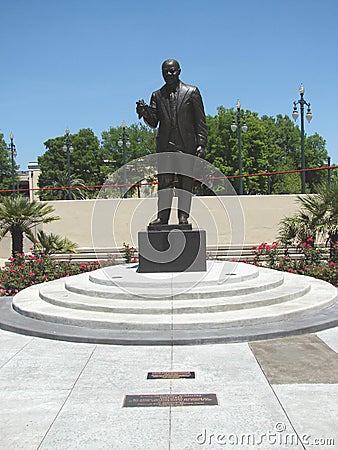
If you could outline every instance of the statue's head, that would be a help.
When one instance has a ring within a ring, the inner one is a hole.
[[[171,86],[177,84],[181,71],[179,63],[175,60],[173,59],[169,59],[165,61],[164,61],[162,65],[162,74],[165,81],[167,85]]]

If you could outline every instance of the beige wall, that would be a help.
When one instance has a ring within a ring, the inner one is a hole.
[[[132,198],[129,199],[69,200],[48,202],[54,206],[56,214],[60,216],[61,220],[42,226],[45,231],[64,235],[83,248],[110,249],[122,246],[124,242],[137,246],[137,231],[145,230],[149,221],[155,217],[157,198],[146,198],[142,199]],[[274,241],[277,237],[278,225],[282,218],[293,214],[298,208],[295,195],[277,195],[261,196],[244,196],[194,197],[191,212],[191,221],[194,227],[207,230],[207,246],[214,246],[228,244],[240,245]],[[0,243],[0,258],[6,258],[10,256],[10,237],[5,237]],[[174,210],[172,216],[173,223],[177,223]],[[26,251],[31,245],[28,241],[25,245]]]

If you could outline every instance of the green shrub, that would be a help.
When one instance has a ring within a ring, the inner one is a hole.
[[[32,285],[54,280],[62,277],[66,277],[94,270],[100,267],[100,262],[94,262],[78,263],[72,262],[71,256],[65,261],[54,261],[50,256],[42,254],[34,253],[28,255],[17,253],[14,257],[9,258],[10,264],[4,267],[0,270],[0,296],[9,296],[14,295],[21,290]]]
[[[279,242],[274,242],[270,245],[266,243],[263,243],[256,247],[251,248],[255,253],[253,264],[257,266],[263,266],[282,271],[310,276],[326,281],[338,287],[338,264],[334,261],[323,259],[320,249],[315,246],[314,239],[310,237],[298,245],[298,254],[296,258],[292,259],[287,252],[282,256],[278,251]]]

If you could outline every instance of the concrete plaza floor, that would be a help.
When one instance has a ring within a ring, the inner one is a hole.
[[[161,346],[157,347],[102,345],[56,341],[16,334],[0,330],[0,446],[1,450],[24,449],[45,449],[182,450],[230,448],[235,449],[338,449],[338,327],[318,333],[257,342],[185,346]],[[186,394],[191,393],[216,393],[219,404],[214,406],[123,407],[124,396],[128,394]],[[148,380],[146,374],[151,371],[195,371],[196,379]]]

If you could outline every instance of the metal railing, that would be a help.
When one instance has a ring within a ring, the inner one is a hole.
[[[330,182],[331,176],[331,171],[336,170],[338,166],[334,165],[325,166],[303,169],[297,169],[281,171],[267,171],[256,173],[246,173],[239,175],[220,176],[210,177],[204,179],[196,178],[196,181],[206,184],[214,181],[218,181],[224,179],[232,180],[242,178],[272,177],[278,175],[284,175],[296,173],[326,171],[328,172],[328,183]],[[148,182],[142,181],[142,183],[116,183],[100,185],[72,186],[72,190],[76,189],[83,190],[94,190],[98,191],[104,188],[119,188],[125,192],[131,188],[138,188],[138,190],[142,190],[143,188],[156,186],[159,182],[155,181],[150,181]],[[41,193],[48,192],[68,191],[69,186],[60,186],[58,187],[42,187],[34,188],[28,187],[22,188],[18,187],[15,189],[0,189],[0,195],[3,195],[17,193],[23,194],[28,197],[32,191],[36,197]]]

